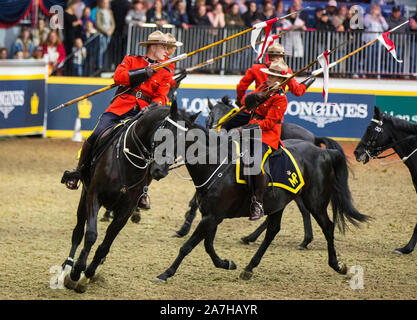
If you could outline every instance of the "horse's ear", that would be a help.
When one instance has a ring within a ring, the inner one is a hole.
[[[374,114],[377,119],[380,119],[382,115],[382,113],[380,109],[376,106],[374,106]]]
[[[201,112],[201,111],[199,112],[194,114],[190,116],[190,121],[193,125],[196,119],[197,119]]]
[[[177,101],[175,98],[172,102],[170,109],[170,116],[174,118],[176,117],[178,110]]]
[[[207,99],[208,103],[208,107],[211,111],[213,107],[213,105],[210,100],[208,96]]]

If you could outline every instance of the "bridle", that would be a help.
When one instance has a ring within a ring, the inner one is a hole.
[[[365,144],[365,152],[370,159],[383,159],[392,156],[397,152],[394,152],[384,156],[379,156],[382,152],[411,139],[415,139],[416,137],[415,135],[411,135],[406,137],[402,139],[388,144],[383,146],[376,146],[376,142],[379,136],[384,132],[383,125],[384,124],[382,120],[372,118],[371,121],[377,124],[375,127],[373,132],[369,140]],[[402,158],[401,161],[404,162],[410,158],[417,151],[416,147],[409,155]]]

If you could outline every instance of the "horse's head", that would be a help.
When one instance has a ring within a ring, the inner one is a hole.
[[[375,107],[374,110],[374,115],[371,121],[359,143],[355,149],[354,152],[357,161],[365,164],[372,158],[377,156],[384,151],[384,146],[388,145],[392,142],[392,138],[384,125],[387,119],[386,114],[382,112],[379,108]]]
[[[189,129],[193,126],[195,121],[200,113],[197,113],[193,115],[189,114],[183,110],[178,109],[175,99],[172,104],[168,115],[156,131],[153,138],[153,161],[150,168],[150,173],[154,179],[159,180],[167,176],[169,171],[169,166],[175,162],[176,156],[179,152],[177,152],[177,139],[185,139],[184,136]]]
[[[210,129],[211,128],[218,123],[221,118],[223,117],[235,107],[231,104],[231,103],[228,96],[224,96],[220,102],[213,106],[213,105],[207,97],[208,101],[209,113],[206,119],[206,128]]]

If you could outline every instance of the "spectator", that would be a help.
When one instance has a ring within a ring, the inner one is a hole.
[[[316,23],[315,28],[318,31],[335,31],[335,27],[330,20],[328,11],[323,9],[320,20]],[[327,42],[326,40],[325,43]]]
[[[168,24],[169,18],[168,13],[163,10],[163,5],[162,0],[155,0],[154,5],[154,7],[153,7],[147,11],[147,22],[149,23],[153,23],[157,24],[157,26],[161,27],[166,24]]]
[[[17,52],[22,51],[23,53],[23,59],[28,59],[32,56],[34,47],[31,34],[30,29],[26,27],[22,27],[20,36],[17,39],[13,45],[12,50],[12,55],[15,56]]]
[[[167,15],[171,16],[178,1],[179,0],[169,0],[165,2],[167,3],[166,4],[164,8],[164,10],[169,14]],[[181,1],[182,3],[182,0]]]
[[[38,20],[37,27],[37,28],[32,30],[32,35],[33,43],[35,47],[40,45],[45,41],[50,30],[47,26],[46,28],[46,23],[45,19],[40,17]]]
[[[263,9],[261,15],[261,20],[264,21],[274,18],[275,18],[275,14],[274,13],[275,9],[270,1],[266,1],[263,7]]]
[[[255,1],[249,1],[245,3],[248,9],[242,16],[242,18],[244,22],[246,27],[253,27],[251,26],[261,20],[261,17],[258,11],[257,6]]]
[[[48,61],[50,66],[50,70],[57,70],[57,74],[60,75],[63,73],[61,68],[57,68],[60,63],[64,60],[66,56],[65,49],[59,36],[58,35],[56,30],[51,30],[44,44],[42,45],[44,54],[48,54]]]
[[[84,33],[86,29],[87,22],[91,21],[93,24],[94,26],[94,22],[92,18],[91,17],[91,8],[89,7],[85,7],[83,11],[81,20]]]
[[[113,38],[117,39],[117,44],[121,47],[123,42],[128,42],[124,39],[121,38],[127,34],[126,17],[128,13],[132,6],[131,2],[134,4],[136,1],[123,0],[111,1],[111,10],[113,14],[115,25],[114,37]],[[124,52],[122,55],[124,56]],[[119,57],[122,58],[124,57]]]
[[[208,12],[207,15],[208,18],[212,27],[217,28],[221,28],[225,27],[226,24],[224,10],[223,12],[223,7],[221,3],[217,3],[213,11]]]
[[[278,0],[275,2],[275,6],[276,10],[275,13],[276,17],[281,17],[285,15],[284,7],[284,3],[283,0]]]
[[[8,59],[8,50],[6,48],[2,47],[1,49],[0,47],[0,60],[3,60]]]
[[[84,62],[86,58],[87,53],[86,49],[83,44],[83,42],[81,38],[76,38],[74,42],[73,51],[73,75],[78,76],[83,76],[83,68]]]
[[[206,11],[206,6],[203,4],[198,6],[198,10],[196,16],[194,16],[194,24],[200,26],[211,26],[211,23]]]
[[[302,0],[293,0],[291,7],[295,10],[293,11],[300,11],[297,15],[298,19],[302,20],[304,23],[304,25],[307,25],[309,21],[308,14],[309,13],[305,10],[301,10],[302,8]]]
[[[244,27],[244,25],[245,25],[240,13],[239,9],[239,5],[236,3],[232,3],[234,4],[231,4],[225,18],[226,25],[230,27]]]
[[[86,23],[84,37],[85,35],[85,40],[88,40],[89,38],[97,33],[97,30],[95,29],[93,21],[87,21]]]
[[[408,20],[403,16],[402,17],[401,9],[399,6],[395,6],[392,8],[392,12],[391,14],[386,20],[386,21],[388,25],[388,29],[391,29],[403,23]],[[407,30],[407,25],[405,25],[396,30],[396,32],[406,32]]]
[[[74,8],[74,13],[79,21],[80,19],[81,21],[83,14],[84,10],[86,7],[86,5],[80,0],[75,0],[76,4]]]
[[[410,18],[409,25],[410,31],[413,32],[417,32],[417,5],[416,7],[416,11],[414,16]]]
[[[282,25],[284,29],[288,29],[292,31],[287,34],[283,38],[283,45],[287,53],[292,55],[297,58],[298,57],[304,57],[304,49],[303,42],[301,36],[300,30],[306,30],[305,22],[300,18],[299,18],[295,12],[295,7],[290,6],[288,13],[295,13],[282,21]]]
[[[37,59],[38,60],[43,58],[43,48],[42,46],[38,46],[36,47],[35,47],[33,55],[33,59]]]
[[[142,27],[143,24],[146,23],[146,9],[142,0],[135,0],[133,3],[133,7],[128,12],[125,18],[125,23],[128,24],[132,23]]]
[[[344,4],[337,9],[337,15],[334,16],[331,22],[335,28],[336,31],[346,31],[345,28],[345,21],[347,18],[348,11],[346,6]]]
[[[376,4],[372,4],[370,9],[370,13],[365,15],[363,23],[366,31],[363,36],[363,41],[367,43],[373,40],[379,36],[378,32],[381,33],[388,29],[388,25],[386,21],[382,15],[380,6]]]
[[[69,0],[67,4],[67,8],[64,14],[64,45],[67,56],[72,52],[72,48],[75,38],[82,36],[82,22],[80,18],[79,20],[75,14],[75,10],[78,5],[78,0]]]
[[[181,0],[177,0],[174,5],[174,6],[171,11],[170,16],[170,23],[174,25],[178,28],[181,28],[188,29],[189,25],[189,20],[185,10],[184,2]]]
[[[113,33],[115,29],[115,23],[113,14],[110,8],[110,0],[99,0],[97,12],[96,17],[96,28],[100,33],[100,42],[98,60],[98,68],[103,68],[104,55],[110,42]]]
[[[17,51],[14,55],[14,57],[13,58],[17,60],[20,60],[25,59],[25,56],[23,51]]]
[[[336,17],[337,13],[337,1],[335,0],[329,0],[325,9],[326,9],[327,12],[329,17],[329,20],[332,20],[335,15]]]
[[[323,8],[319,7],[318,6],[315,10],[315,15],[314,19],[309,19],[309,21],[307,25],[308,28],[315,28],[316,22],[317,24],[320,20],[322,15],[322,13],[324,10]]]

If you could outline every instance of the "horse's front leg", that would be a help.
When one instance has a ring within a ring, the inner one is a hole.
[[[267,229],[265,237],[263,241],[255,254],[248,265],[245,268],[240,275],[240,279],[248,280],[252,277],[253,273],[253,269],[258,266],[263,256],[270,244],[273,240],[280,229],[283,210],[282,210],[274,214],[268,216],[266,221],[267,223]]]
[[[86,208],[87,226],[84,239],[84,246],[80,253],[78,258],[71,271],[70,275],[67,275],[65,279],[65,284],[68,288],[77,290],[77,286],[81,283],[79,283],[82,272],[86,269],[87,261],[89,253],[97,238],[97,220],[98,212],[100,207],[98,203],[97,196],[95,193],[91,195],[87,193],[86,200]],[[82,279],[83,283],[86,280]]]
[[[155,280],[157,282],[166,282],[168,278],[173,276],[184,258],[204,239],[207,237],[212,221],[208,216],[204,216],[193,233],[180,249],[177,257],[171,266],[163,273],[157,276]]]
[[[209,254],[214,264],[217,268],[220,268],[229,270],[233,270],[237,268],[235,263],[231,260],[222,260],[216,253],[213,244],[217,229],[218,222],[214,221],[211,224],[211,228],[206,237],[204,243],[206,252]]]
[[[416,223],[413,234],[410,240],[407,245],[402,248],[399,248],[395,249],[393,253],[400,254],[407,254],[412,253],[417,243],[417,225]]]
[[[188,234],[191,228],[192,223],[196,215],[196,214],[198,207],[196,196],[196,192],[191,200],[190,199],[189,205],[189,209],[186,213],[184,222],[180,229],[173,235],[176,237],[183,237]]]
[[[86,192],[83,188],[81,195],[77,211],[77,222],[72,234],[71,244],[72,243],[69,255],[65,261],[62,266],[62,271],[59,277],[59,281],[64,282],[64,279],[68,276],[71,271],[73,267],[74,261],[74,257],[77,249],[83,238],[84,234],[84,228],[86,220]],[[70,288],[73,289],[73,287]]]

